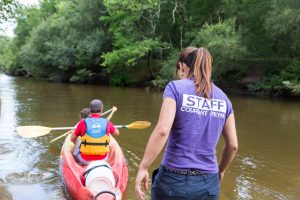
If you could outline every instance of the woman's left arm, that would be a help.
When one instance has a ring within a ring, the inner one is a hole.
[[[223,178],[226,170],[234,158],[238,149],[238,142],[236,130],[234,114],[232,114],[234,113],[230,114],[226,121],[222,134],[224,139],[224,148],[222,152],[221,158],[219,164],[219,176],[221,182]]]
[[[153,162],[157,157],[163,148],[169,135],[170,130],[172,126],[175,117],[176,109],[176,103],[174,99],[170,98],[165,98],[162,104],[158,122],[151,135],[148,141],[144,155],[139,167],[135,183],[135,189],[138,199],[144,199],[144,194],[141,188],[142,183],[146,191],[148,190],[149,174],[148,169]]]

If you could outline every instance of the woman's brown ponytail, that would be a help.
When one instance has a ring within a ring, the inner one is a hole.
[[[211,81],[212,65],[212,58],[210,54],[207,49],[203,48],[188,47],[182,51],[179,58],[179,62],[184,62],[190,69],[189,79],[190,78],[194,78],[194,81],[196,89],[196,93],[199,94],[203,94],[205,98],[206,98],[210,99],[211,95],[212,85]]]

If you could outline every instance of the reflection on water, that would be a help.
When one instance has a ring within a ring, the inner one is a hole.
[[[4,75],[0,75],[0,94],[2,101],[2,111],[0,125],[1,134],[0,141],[0,177],[2,181],[0,183],[0,191],[1,195],[0,199],[12,199],[16,200],[33,199],[45,199],[48,190],[52,191],[53,185],[53,179],[59,186],[59,180],[57,177],[57,169],[43,169],[36,167],[41,161],[40,156],[42,153],[47,151],[47,146],[41,145],[38,141],[30,139],[24,139],[18,136],[15,131],[15,127],[19,124],[19,119],[26,121],[35,121],[31,116],[31,106],[35,106],[28,103],[33,100],[30,98],[22,99],[26,101],[19,101],[17,97],[18,93],[28,93],[29,88],[25,88],[17,83],[15,79]],[[60,195],[55,195],[53,199],[59,199],[58,197],[64,198],[62,195],[62,190],[58,190]]]
[[[251,157],[242,157],[241,159],[239,155],[237,158],[238,162],[239,160],[240,168],[240,175],[237,177],[235,182],[237,195],[237,199],[242,199],[246,200],[251,199],[260,199],[271,200],[276,199],[281,200],[288,199],[286,196],[265,186],[260,182],[256,176],[256,171],[262,170],[265,166],[264,167],[263,161],[257,160],[255,158]]]
[[[239,150],[238,155],[222,185],[223,199],[294,199],[298,189],[296,189],[299,184],[300,170],[300,157],[298,156],[300,152],[300,135],[298,134],[300,126],[299,120],[300,112],[299,101],[276,100],[234,97],[231,98],[235,107],[235,112],[239,141]],[[235,191],[234,195],[227,191]]]
[[[124,154],[127,159],[127,164],[129,161],[132,165],[132,167],[129,167],[128,170],[131,171],[135,171],[136,169],[134,168],[138,168],[139,165],[141,161],[141,158],[139,157],[131,151],[129,150],[123,150],[124,152]]]
[[[153,122],[151,128],[143,130],[137,130],[121,129],[121,134],[117,139],[124,152],[128,165],[129,173],[128,186],[124,196],[124,200],[135,200],[134,187],[134,179],[148,139],[157,121],[162,98],[162,92],[148,92],[142,89],[128,88],[117,88],[92,85],[50,83],[36,80],[9,77],[4,75],[0,75],[0,94],[2,101],[2,114],[0,120],[0,200],[47,199],[67,199],[59,174],[59,165],[58,161],[63,139],[49,144],[50,140],[63,133],[59,131],[55,131],[45,136],[33,139],[24,139],[16,134],[15,127],[21,125],[41,125],[51,127],[62,127],[74,125],[79,119],[79,112],[83,107],[87,107],[90,100],[94,98],[101,98],[104,103],[104,111],[115,105],[119,108],[112,120],[115,124],[128,124],[135,121],[144,120]],[[299,199],[300,193],[300,133],[300,102],[296,101],[261,99],[255,98],[230,96],[234,107],[239,140],[239,149],[237,157],[225,175],[224,180],[221,184],[221,200],[245,199],[280,200],[286,200]],[[149,171],[150,172],[160,165],[160,159],[157,159]],[[217,147],[219,157],[221,152],[223,141]],[[150,193],[146,192],[146,199],[150,199]]]

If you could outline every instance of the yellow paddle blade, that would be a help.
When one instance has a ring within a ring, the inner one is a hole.
[[[128,125],[126,125],[126,128],[131,129],[142,129],[147,128],[151,126],[151,122],[145,121],[137,121],[135,122],[134,122]]]
[[[33,138],[45,135],[51,132],[51,128],[42,126],[20,126],[16,128],[18,134],[23,137],[26,138]]]

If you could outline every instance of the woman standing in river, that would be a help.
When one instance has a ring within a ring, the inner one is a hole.
[[[159,170],[155,176],[154,172],[151,196],[151,200],[184,199],[219,199],[220,181],[222,180],[226,170],[235,156],[238,145],[235,124],[235,120],[231,102],[220,88],[211,82],[212,60],[210,53],[204,48],[200,48],[188,47],[182,51],[177,62],[177,73],[180,80],[172,81],[166,86],[163,97],[163,101],[158,122],[149,139],[144,156],[140,164],[135,183],[135,191],[139,199],[144,199],[144,194],[141,188],[142,184],[147,191],[149,179],[148,169],[153,162],[157,158],[168,138],[168,141]],[[225,144],[219,164],[217,161],[215,149],[221,133],[224,139]]]

